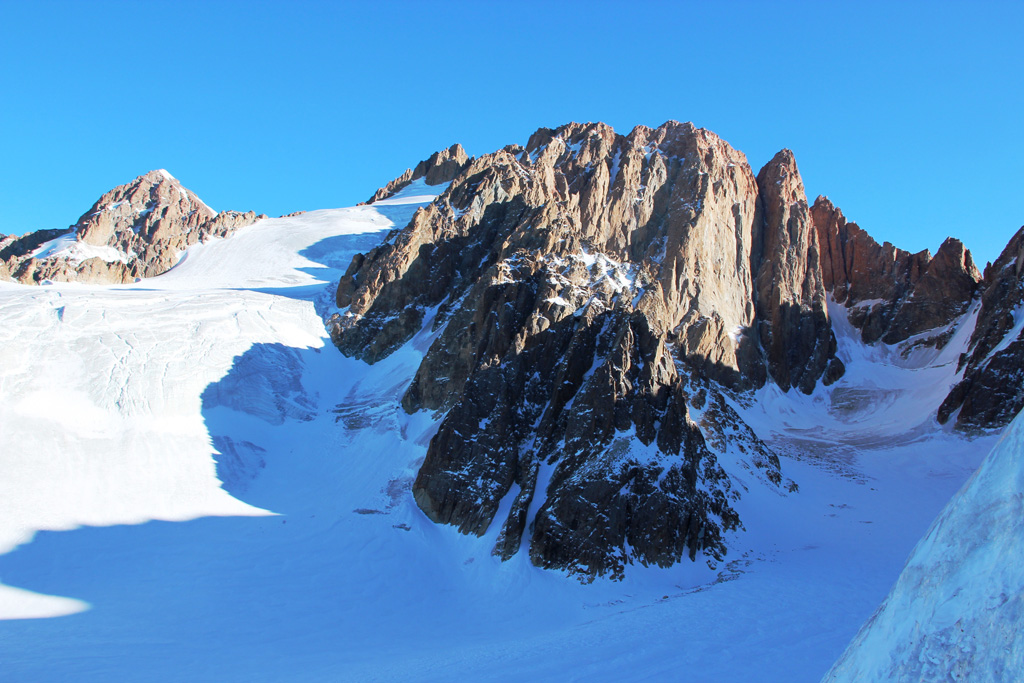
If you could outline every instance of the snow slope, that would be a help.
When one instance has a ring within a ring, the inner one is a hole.
[[[881,358],[848,355],[849,378],[810,397],[765,393],[760,403],[740,408],[757,430],[783,451],[783,471],[800,485],[800,493],[781,496],[755,485],[737,506],[747,531],[734,537],[728,565],[715,569],[687,563],[668,569],[634,567],[623,582],[600,580],[588,585],[531,566],[523,553],[503,564],[490,555],[498,528],[478,540],[428,522],[415,505],[408,490],[437,422],[431,414],[406,415],[397,404],[431,338],[427,331],[374,367],[343,357],[329,345],[321,319],[332,309],[333,285],[355,252],[367,250],[439,190],[418,184],[375,206],[312,212],[291,218],[265,220],[223,240],[193,247],[177,267],[161,277],[126,286],[0,286],[0,421],[0,675],[4,681],[276,681],[521,679],[618,680],[673,679],[736,681],[811,681],[820,679],[889,589],[910,549],[993,442],[961,440],[928,423],[919,405],[874,437],[863,410],[876,411],[871,398],[888,397],[879,412],[905,405],[898,392],[923,400],[956,372],[946,363],[921,372]],[[830,420],[828,429],[811,431],[813,420]]]
[[[111,246],[98,246],[78,241],[75,232],[71,231],[52,240],[45,242],[31,254],[33,258],[39,259],[57,257],[67,258],[71,263],[76,265],[87,259],[97,257],[108,263],[113,262],[128,263],[129,259],[128,255]]]
[[[1024,415],[1018,415],[976,473],[947,506],[914,551],[891,592],[826,678],[830,681],[898,680],[945,680],[1006,681],[1019,679],[1024,671]]]
[[[320,319],[305,301],[259,292],[259,285],[302,287],[319,281],[300,269],[317,265],[297,253],[307,244],[337,232],[339,212],[317,212],[286,221],[264,221],[232,239],[194,247],[181,265],[165,276],[127,287],[57,285],[46,287],[3,286],[0,292],[0,365],[2,369],[0,420],[4,426],[0,454],[0,552],[30,540],[34,530],[189,519],[210,515],[258,515],[267,513],[234,498],[220,487],[200,399],[203,389],[228,373],[234,358],[258,343],[282,343],[296,347],[323,346]],[[388,223],[380,216],[347,221],[347,232],[377,234]],[[273,235],[282,250],[266,250],[266,235]],[[17,616],[33,616],[33,610],[24,603]],[[6,612],[5,593],[0,593],[0,613]],[[40,603],[40,617],[51,611]]]

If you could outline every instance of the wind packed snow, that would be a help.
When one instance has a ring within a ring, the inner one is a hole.
[[[130,259],[128,255],[114,247],[93,245],[78,241],[75,232],[71,231],[52,240],[45,242],[32,252],[31,257],[38,259],[61,257],[68,259],[72,264],[76,265],[90,258],[98,258],[109,263],[115,262],[128,263]]]
[[[427,184],[425,178],[420,178],[412,182],[387,199],[375,201],[374,206],[379,207],[384,207],[406,205],[423,205],[431,202],[443,193],[451,183],[432,185]],[[404,227],[400,225],[396,227]]]
[[[978,471],[948,505],[914,551],[893,590],[827,677],[831,681],[904,680],[946,680],[1005,681],[1018,680],[1024,671],[1024,414],[1015,419]]]
[[[409,490],[438,422],[432,413],[405,414],[398,403],[435,331],[428,327],[401,350],[372,366],[344,357],[331,346],[323,327],[337,281],[356,252],[366,252],[445,188],[414,183],[393,198],[367,206],[264,220],[227,238],[192,247],[176,267],[160,277],[125,286],[55,285],[43,288],[0,284],[0,554],[0,679],[19,681],[657,680],[812,681],[820,679],[886,595],[913,546],[986,454],[994,439],[963,440],[928,421],[956,373],[955,357],[964,347],[968,323],[924,366],[908,367],[896,350],[859,348],[839,306],[833,312],[847,374],[842,381],[809,397],[765,388],[755,404],[734,407],[781,453],[783,474],[800,486],[787,496],[750,478],[737,507],[747,531],[733,535],[726,562],[716,568],[686,562],[670,569],[632,567],[623,582],[599,579],[590,585],[531,565],[525,550],[505,564],[490,555],[501,521],[477,539],[429,522],[414,504]],[[631,281],[614,264],[600,264],[603,276],[625,288]],[[538,492],[553,473],[544,465]]]

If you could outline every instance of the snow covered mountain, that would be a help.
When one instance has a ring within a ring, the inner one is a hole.
[[[105,194],[66,231],[55,230],[39,231],[19,237],[0,235],[0,278],[10,278],[28,285],[49,281],[69,281],[103,283],[126,283],[142,277],[154,277],[172,268],[187,247],[202,241],[226,235],[267,216],[229,211],[219,213],[211,209],[164,169],[147,173]]]
[[[755,175],[745,157],[711,132],[670,121],[657,129],[639,127],[623,137],[604,124],[574,124],[535,133],[525,147],[511,146],[477,159],[445,160],[449,189],[376,248],[354,260],[339,286],[331,338],[344,353],[372,362],[385,358],[426,327],[436,334],[402,402],[407,411],[429,410],[445,414],[412,489],[417,503],[429,519],[481,536],[495,523],[503,528],[493,552],[506,559],[524,549],[538,566],[566,569],[586,578],[607,573],[620,576],[629,564],[669,566],[685,557],[715,566],[728,552],[727,534],[744,524],[734,505],[748,487],[732,485],[754,473],[752,487],[768,486],[783,495],[798,488],[784,477],[776,454],[739,416],[765,386],[811,394],[835,384],[846,371],[831,319],[841,315],[869,346],[892,348],[911,367],[935,367],[937,358],[956,358],[979,340],[969,337],[980,309],[971,307],[982,280],[967,249],[951,237],[933,257],[879,245],[823,197],[810,207],[792,153],[784,149]],[[1014,413],[966,421],[972,427],[999,427]],[[946,397],[956,373],[949,373],[933,398]],[[1020,401],[1023,389],[1016,382],[1001,391]],[[1005,307],[1006,294],[991,297]]]
[[[822,198],[809,207],[791,154],[781,153],[756,176],[739,153],[711,133],[675,123],[622,136],[599,124],[538,131],[528,144],[470,160],[457,145],[426,160],[360,206],[258,221],[226,235],[194,240],[166,273],[123,284],[56,283],[36,288],[0,281],[0,553],[0,670],[13,680],[417,680],[554,678],[772,680],[818,680],[890,589],[913,545],[994,444],[1003,415],[944,427],[935,420],[948,394],[1017,348],[1015,261],[1002,259],[981,278],[961,245],[948,241],[934,258],[878,245]],[[1020,386],[999,388],[1012,401]]]

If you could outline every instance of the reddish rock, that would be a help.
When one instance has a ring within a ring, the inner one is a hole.
[[[817,232],[814,228],[803,185],[792,152],[784,148],[757,175],[760,201],[763,208],[763,228],[760,253],[757,258],[756,297],[760,342],[767,356],[768,370],[773,380],[783,389],[798,388],[805,393],[810,393],[831,363],[834,367],[829,377],[843,374],[841,362],[835,356],[836,344],[827,313]]]
[[[125,283],[140,277],[154,277],[176,265],[181,252],[198,242],[215,237],[224,237],[267,216],[246,212],[215,212],[165,171],[152,171],[106,193],[69,230],[74,232],[76,244],[67,252],[37,259],[30,255],[46,242],[70,231],[39,231],[18,239],[0,251],[0,258],[18,281],[28,284],[50,281],[74,281],[98,283]]]
[[[826,197],[819,197],[812,208],[811,213],[821,247],[822,274],[825,290],[849,309],[851,322],[862,331],[863,342],[895,344],[922,333],[947,326],[965,313],[981,278],[969,253],[957,239],[946,239],[933,260],[928,251],[912,254],[887,243],[880,245],[856,224],[847,222],[842,213]],[[936,335],[936,343],[941,343],[941,335]]]
[[[958,429],[970,432],[1001,428],[1008,424],[1024,406],[1024,331],[1019,329],[1024,312],[1024,226],[1011,239],[997,260],[986,269],[981,286],[981,305],[967,354],[961,357],[962,379],[950,392],[937,413],[939,421],[944,423],[953,418]]]
[[[468,162],[444,193],[373,251],[356,257],[338,288],[338,305],[345,310],[331,322],[332,338],[345,353],[374,362],[394,351],[427,323],[439,330],[402,402],[406,409],[447,411],[412,489],[417,503],[429,518],[477,535],[500,523],[496,555],[510,557],[527,537],[534,564],[568,569],[585,577],[608,573],[618,577],[629,562],[665,565],[701,554],[712,561],[726,553],[725,533],[740,524],[731,504],[737,494],[689,415],[686,385],[693,378],[710,379],[737,390],[753,389],[770,380],[809,391],[820,378],[838,376],[824,303],[817,256],[809,256],[815,240],[798,176],[779,193],[769,193],[772,223],[765,220],[764,199],[746,158],[711,132],[671,121],[655,130],[640,126],[624,137],[602,124],[575,124],[537,131],[524,147],[511,146]],[[757,456],[750,469],[773,472],[763,482],[773,487],[782,482],[777,459]],[[764,354],[758,330],[765,327],[781,348],[797,340],[796,350]],[[804,223],[795,240],[785,241],[779,230],[798,212]],[[795,318],[774,316],[772,296],[794,305]],[[510,514],[495,519],[501,500],[514,492]],[[784,260],[775,271],[767,263],[779,256]]]

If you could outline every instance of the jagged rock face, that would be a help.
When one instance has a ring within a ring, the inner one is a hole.
[[[97,246],[112,245],[112,241],[126,239],[129,232],[137,236],[142,243],[152,243],[176,233],[185,233],[193,231],[217,214],[180,185],[178,181],[164,171],[151,171],[128,184],[120,186],[103,195],[74,226],[80,242]]]
[[[27,256],[46,242],[65,234],[64,230],[56,229],[54,230],[40,230],[21,236],[8,235],[0,238],[0,262],[7,264]]]
[[[86,282],[96,284],[119,284],[131,282],[138,276],[138,271],[121,261],[108,261],[98,257],[94,257],[81,260],[53,259],[28,259],[17,268],[14,279],[25,284],[36,284],[48,281],[55,282]]]
[[[407,410],[446,411],[413,488],[417,503],[431,519],[480,535],[494,522],[503,525],[495,552],[506,559],[528,543],[531,560],[540,566],[566,568],[585,576],[620,573],[628,562],[668,565],[684,557],[719,557],[725,552],[724,533],[740,524],[729,502],[737,495],[689,414],[687,382],[711,380],[736,390],[753,389],[770,380],[809,392],[823,376],[833,379],[842,372],[828,320],[813,228],[793,156],[778,157],[761,174],[768,189],[761,189],[744,156],[710,132],[671,122],[657,129],[640,127],[623,137],[600,123],[537,131],[525,147],[512,146],[468,162],[445,193],[370,253],[355,258],[338,288],[338,305],[347,311],[331,320],[332,338],[343,352],[374,362],[392,352],[428,323],[437,334],[402,402]],[[767,485],[779,486],[778,460],[751,449],[750,468],[768,472]],[[495,518],[503,500],[511,501],[505,519]]]
[[[934,257],[929,261],[925,270],[908,297],[897,310],[888,332],[883,339],[886,343],[896,343],[927,330],[939,328],[947,325],[966,313],[978,287],[981,277],[969,252],[959,240],[947,237]]]
[[[1020,277],[1024,258],[1024,228],[1016,234],[982,279],[971,256],[959,240],[947,238],[932,259],[927,250],[914,255],[887,244],[880,246],[855,224],[847,222],[840,211],[822,196],[812,206],[812,216],[822,247],[822,268],[825,288],[850,310],[850,321],[861,329],[863,341],[898,344],[918,335],[922,338],[913,343],[941,347],[951,336],[952,326],[963,321],[980,294],[980,306],[968,350],[960,359],[961,380],[950,390],[936,416],[942,424],[954,417],[957,429],[970,432],[1006,426],[1024,405],[1024,339],[1021,334],[1024,317],[1024,287]]]
[[[803,186],[791,150],[782,150],[758,174],[757,180],[764,211],[764,243],[759,257],[756,284],[760,343],[766,353],[770,375],[784,389],[795,387],[809,394],[824,373],[827,384],[843,374],[842,362],[835,357],[836,343],[828,317],[819,255],[818,234],[813,225]]]
[[[390,197],[416,180],[423,178],[428,185],[438,185],[449,182],[455,178],[469,162],[469,158],[461,145],[455,144],[446,150],[436,152],[427,159],[422,161],[413,169],[408,169],[402,174],[377,191],[366,203],[371,203]]]
[[[130,282],[139,277],[153,277],[170,269],[177,262],[180,252],[197,242],[214,237],[222,237],[261,218],[252,212],[215,212],[164,170],[150,172],[105,194],[70,229],[78,246],[63,255],[35,258],[30,255],[47,241],[65,235],[67,231],[40,231],[23,237],[0,253],[15,280],[30,284],[46,280],[109,283]],[[98,251],[100,256],[88,256]]]
[[[864,343],[881,342],[895,344],[927,331],[945,327],[967,312],[981,278],[970,254],[959,240],[951,238],[942,243],[934,259],[927,250],[913,255],[888,243],[880,245],[854,223],[848,223],[842,213],[826,197],[819,197],[810,211],[821,248],[823,284],[837,302],[845,304],[850,310],[850,322],[860,329]],[[946,338],[938,334],[930,341],[941,346]]]
[[[525,148],[508,148],[471,162],[440,201],[420,211],[404,232],[354,264],[339,287],[338,304],[350,313],[339,325],[347,332],[341,348],[372,362],[405,341],[421,323],[420,310],[440,304],[452,288],[461,289],[480,279],[489,266],[501,267],[518,249],[564,259],[600,254],[611,263],[624,264],[623,277],[637,278],[641,284],[631,289],[658,307],[657,325],[682,341],[686,358],[731,387],[748,388],[763,385],[765,372],[755,329],[755,301],[763,299],[766,312],[772,295],[755,293],[757,268],[765,268],[764,287],[804,308],[824,307],[824,295],[812,286],[804,296],[802,283],[775,283],[760,253],[767,233],[787,230],[785,224],[764,225],[757,183],[744,157],[712,133],[674,122],[655,130],[639,127],[626,138],[599,124],[538,131]],[[815,237],[808,231],[799,242],[769,236],[769,243],[790,254],[789,274],[818,266],[796,253]],[[812,386],[825,367],[816,361],[803,387]],[[794,164],[791,169],[800,193],[803,189]],[[801,358],[785,364],[774,358],[772,367],[804,362]],[[769,331],[779,327],[780,321],[767,320]],[[554,292],[573,291],[555,283]],[[778,338],[786,342],[788,333],[780,330]]]
[[[981,286],[981,306],[968,351],[959,361],[964,375],[940,407],[938,418],[943,424],[955,415],[957,428],[968,431],[1006,426],[1024,405],[1024,296],[1024,226],[1014,236],[995,263],[987,268]]]

